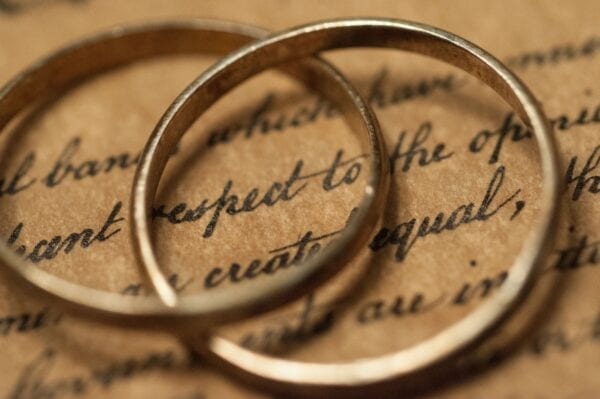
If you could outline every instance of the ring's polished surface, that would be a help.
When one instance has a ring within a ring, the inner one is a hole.
[[[89,76],[114,67],[149,57],[167,54],[196,53],[225,54],[268,33],[260,29],[236,23],[206,20],[185,21],[116,28],[106,33],[89,38],[70,46],[31,66],[0,90],[0,129],[33,103]],[[309,288],[304,278],[274,278],[278,283],[263,291],[254,289],[245,296],[218,291],[213,294],[187,297],[176,306],[167,306],[158,297],[132,297],[85,287],[62,279],[20,259],[5,243],[0,245],[0,260],[6,265],[4,269],[19,277],[25,288],[41,293],[83,316],[138,327],[180,330],[186,328],[206,327],[208,323],[254,314],[300,296]],[[306,84],[314,86],[344,111],[351,125],[368,145],[372,167],[372,173],[360,211],[343,238],[303,267],[303,275],[315,282],[341,265],[366,242],[382,211],[389,183],[388,165],[385,150],[376,120],[355,90],[329,65],[317,59],[308,59],[303,61],[285,66],[285,70]],[[158,182],[157,164],[163,165],[175,142],[187,123],[195,119],[196,113],[179,114],[177,121],[167,143],[150,142],[159,145],[144,153],[145,167],[150,155],[157,153],[153,163],[155,169],[150,171],[142,167],[142,177],[152,176],[154,184]],[[208,98],[216,100],[223,92],[215,90]],[[181,107],[187,104],[181,97],[176,104]],[[240,297],[245,308],[240,310]]]
[[[543,174],[543,190],[539,217],[532,226],[532,230],[501,288],[468,316],[430,338],[416,345],[385,356],[361,359],[352,362],[335,364],[306,363],[280,359],[253,352],[223,338],[212,336],[195,344],[219,365],[263,387],[269,386],[287,394],[318,394],[327,397],[338,392],[345,396],[365,394],[365,389],[422,375],[442,362],[452,358],[479,341],[514,310],[531,286],[532,279],[539,269],[541,259],[551,242],[557,217],[557,200],[559,185],[557,151],[548,121],[535,98],[521,81],[495,58],[477,46],[450,33],[422,24],[386,19],[349,19],[315,23],[281,33],[250,45],[225,58],[196,80],[172,106],[153,135],[142,160],[135,184],[134,208],[135,226],[144,252],[151,253],[146,221],[147,214],[166,155],[182,132],[221,92],[214,87],[222,84],[228,88],[263,69],[326,50],[353,47],[380,47],[407,50],[436,58],[458,67],[475,76],[495,90],[521,117],[534,132],[540,149]],[[143,257],[151,273],[157,273],[158,269],[152,257],[147,255]],[[304,273],[312,272],[303,267],[299,269]]]

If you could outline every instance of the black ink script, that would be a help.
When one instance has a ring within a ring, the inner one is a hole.
[[[4,336],[15,334],[23,334],[35,331],[58,324],[62,317],[62,313],[57,313],[48,308],[44,308],[40,310],[32,312],[26,312],[19,314],[0,316],[0,334]]]
[[[432,129],[432,123],[428,121],[424,121],[412,136],[412,139],[406,148],[404,144],[407,137],[407,131],[401,131],[399,135],[393,150],[390,156],[390,169],[392,173],[397,171],[408,172],[412,166],[413,160],[417,160],[418,166],[423,167],[427,166],[433,163],[437,163],[449,158],[455,153],[447,152],[445,143],[436,143],[431,150],[425,147],[430,137]]]
[[[266,276],[271,275],[294,266],[300,266],[316,255],[322,248],[320,241],[338,234],[344,230],[342,229],[333,232],[317,236],[311,231],[306,232],[297,242],[274,249],[269,251],[271,258],[264,260],[258,258],[253,260],[245,267],[236,262],[231,264],[226,270],[220,267],[213,268],[206,276],[204,282],[204,287],[207,289],[214,288],[226,282],[233,283],[238,283],[244,281],[252,280],[262,275]],[[351,212],[346,222],[346,227],[354,216],[358,208],[354,208]]]
[[[166,219],[169,223],[176,224],[191,222],[196,222],[207,215],[208,221],[201,236],[208,238],[212,236],[219,222],[222,212],[232,217],[241,213],[250,213],[261,207],[271,207],[280,202],[292,201],[296,196],[304,190],[308,183],[303,181],[322,176],[321,186],[324,191],[331,191],[342,185],[349,185],[355,182],[361,173],[362,167],[360,161],[366,155],[360,155],[343,161],[344,152],[340,150],[336,154],[329,168],[310,173],[303,174],[305,164],[303,160],[297,161],[286,180],[272,182],[268,188],[261,191],[258,187],[253,188],[244,195],[239,195],[233,192],[234,184],[233,180],[228,180],[223,187],[220,196],[215,200],[203,199],[194,209],[184,202],[180,203],[167,210],[165,205],[161,205],[153,210],[153,217]]]
[[[100,160],[96,159],[92,159],[77,163],[73,159],[79,150],[81,145],[81,140],[78,136],[69,141],[55,162],[51,171],[41,180],[48,188],[54,188],[62,183],[67,179],[72,179],[77,181],[109,173],[117,169],[127,169],[136,165],[139,158],[139,154],[134,155],[126,152],[116,155],[112,155]]]
[[[525,52],[517,56],[509,58],[507,61],[508,66],[524,69],[535,66],[540,67],[559,64],[564,62],[577,60],[583,58],[591,58],[600,52],[600,37],[593,36],[579,43],[572,43],[555,45],[546,50]]]
[[[174,290],[179,293],[183,291],[193,282],[193,278],[189,278],[182,282],[180,281],[180,277],[178,273],[172,273],[168,278],[168,282]],[[121,290],[121,294],[126,295],[134,296],[138,296],[148,294],[147,289],[143,283],[135,283],[127,285],[124,289]]]
[[[576,170],[578,162],[578,156],[572,157],[567,168],[565,179],[566,185],[569,188],[574,185],[571,197],[572,201],[578,201],[585,192],[592,194],[596,194],[600,193],[600,177],[597,173],[598,167],[600,164],[600,145],[597,145],[591,152],[578,173]],[[592,175],[592,171],[597,174]]]
[[[369,326],[384,320],[414,317],[428,313],[445,306],[455,307],[464,306],[477,300],[482,300],[490,296],[500,288],[507,279],[508,273],[504,271],[496,275],[483,278],[479,281],[463,283],[459,289],[449,294],[445,292],[438,294],[431,299],[427,293],[420,292],[399,294],[384,298],[373,299],[358,305],[356,310],[352,312],[351,317],[358,326]],[[293,312],[273,317],[264,328],[244,335],[240,341],[240,345],[262,352],[275,352],[283,346],[304,341],[312,337],[326,333],[334,327],[336,322],[340,321],[339,307],[331,303],[319,304],[315,303],[314,295],[309,295],[305,301],[303,309],[299,312]]]
[[[315,304],[314,295],[310,293],[304,301],[303,309],[297,314],[290,315],[280,318],[278,323],[268,326],[262,331],[249,333],[241,339],[240,344],[247,348],[264,352],[275,352],[283,346],[292,343],[297,343],[327,332],[333,327],[334,321],[334,311],[324,307],[320,307]]]
[[[273,93],[268,93],[245,121],[232,124],[213,131],[209,134],[208,146],[214,146],[229,143],[238,137],[246,139],[250,139],[258,134],[265,135],[275,132],[282,132],[289,128],[295,128],[313,123],[322,118],[332,118],[340,115],[334,105],[321,98],[317,98],[309,105],[300,106],[288,113],[282,111],[274,112],[276,97]],[[376,108],[383,108],[409,101],[430,96],[438,92],[451,92],[463,85],[464,80],[458,80],[455,75],[451,74],[423,79],[413,83],[399,84],[390,81],[388,68],[384,68],[375,74],[370,84],[366,98],[369,103]]]
[[[535,334],[528,345],[523,349],[528,353],[541,357],[553,353],[568,353],[580,348],[585,344],[596,343],[600,343],[600,314],[596,313],[592,318],[581,320],[562,325],[547,327],[543,330]]]
[[[469,151],[473,153],[479,153],[485,149],[489,143],[494,146],[488,161],[489,165],[498,162],[505,142],[509,140],[513,142],[519,142],[525,139],[530,139],[532,135],[531,131],[517,119],[514,113],[510,112],[505,117],[500,127],[493,130],[483,130],[477,133],[469,143]],[[593,106],[581,108],[572,115],[565,113],[549,120],[555,131],[566,131],[578,126],[584,126],[594,124],[600,124],[600,103]]]
[[[395,258],[397,262],[403,262],[417,240],[422,239],[431,234],[439,234],[457,229],[462,226],[478,221],[483,222],[494,216],[503,208],[517,197],[521,190],[519,189],[498,203],[496,198],[503,184],[505,173],[505,166],[500,166],[495,171],[478,206],[473,202],[460,205],[447,216],[445,212],[440,212],[434,217],[426,216],[419,222],[415,217],[392,228],[383,227],[372,240],[370,247],[373,251],[378,251],[391,245],[396,247]]]
[[[85,228],[81,231],[71,233],[65,236],[61,235],[55,236],[49,240],[45,239],[41,240],[30,250],[24,245],[20,245],[16,246],[21,235],[24,228],[24,223],[19,223],[13,230],[7,242],[10,247],[17,246],[14,249],[18,255],[23,256],[25,260],[35,263],[38,263],[44,260],[52,260],[61,252],[65,254],[69,254],[75,249],[77,245],[84,249],[89,248],[92,244],[105,241],[109,239],[120,232],[122,228],[114,228],[119,224],[124,221],[124,218],[119,216],[122,206],[122,202],[117,202],[112,209],[102,226],[97,230],[90,228]]]
[[[92,391],[99,388],[107,390],[119,382],[129,380],[138,376],[157,371],[167,371],[183,367],[190,367],[187,359],[177,359],[174,353],[170,351],[156,352],[151,352],[140,358],[131,357],[118,360],[96,369],[82,372],[75,376],[58,378],[53,377],[58,355],[56,350],[49,347],[23,369],[9,396],[10,399],[26,399],[47,398],[58,399],[68,397],[84,397]]]
[[[0,198],[7,195],[14,195],[31,187],[36,182],[36,178],[27,177],[35,161],[35,153],[29,153],[22,161],[12,176],[8,178],[0,178]]]
[[[587,234],[583,234],[578,238],[576,243],[567,247],[558,250],[558,255],[556,260],[552,265],[551,269],[562,271],[567,271],[580,268],[583,266],[597,266],[600,262],[600,241],[596,240],[591,240]]]

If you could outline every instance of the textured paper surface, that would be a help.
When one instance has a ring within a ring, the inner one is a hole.
[[[541,177],[536,146],[500,98],[473,78],[440,62],[400,52],[360,49],[327,55],[371,101],[384,131],[394,168],[392,191],[380,232],[397,230],[407,234],[393,243],[380,237],[352,265],[314,296],[255,320],[222,329],[221,334],[292,359],[333,362],[383,354],[404,348],[435,334],[467,314],[489,296],[509,268],[537,216]],[[426,392],[425,396],[448,398],[590,398],[600,396],[600,307],[598,265],[599,130],[600,6],[595,2],[458,2],[378,1],[364,2],[128,1],[46,1],[0,0],[0,81],[4,83],[25,66],[67,43],[122,23],[201,17],[235,20],[276,30],[324,18],[351,16],[385,16],[430,23],[471,40],[508,63],[528,83],[553,121],[562,157],[561,175],[568,186],[561,196],[564,219],[557,231],[557,243],[537,286],[560,277],[561,282],[533,328],[510,358],[474,375]],[[187,133],[168,167],[157,207],[162,210],[154,225],[161,260],[181,294],[206,290],[207,275],[224,276],[238,263],[243,273],[255,258],[264,264],[295,255],[304,238],[306,248],[332,240],[358,202],[368,169],[358,141],[342,120],[317,98],[280,73],[268,72],[245,84],[226,97]],[[130,251],[127,209],[135,159],[156,121],[175,96],[216,58],[202,55],[161,58],[142,62],[87,80],[2,133],[0,234],[31,261],[71,281],[128,295],[148,293]],[[182,399],[273,397],[243,385],[191,357],[175,338],[163,334],[124,330],[80,320],[23,294],[4,278],[0,284],[0,393],[6,398],[147,397]],[[248,212],[222,213],[211,230],[208,214],[198,220],[174,224],[166,217],[181,203],[189,210],[218,199],[226,186],[242,201],[254,187],[263,193],[275,182],[285,182],[299,164],[306,186],[291,199]],[[419,238],[416,233],[425,218],[446,220],[472,203],[478,210],[489,187],[496,193],[488,208],[489,217]],[[46,241],[91,229],[96,236],[105,225],[105,239],[63,250],[51,259],[41,258]],[[373,271],[351,307],[333,310],[330,305],[367,268]],[[220,278],[215,285],[249,284]]]

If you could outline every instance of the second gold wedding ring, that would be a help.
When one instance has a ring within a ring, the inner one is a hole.
[[[441,362],[461,353],[480,340],[515,309],[529,289],[552,238],[557,217],[557,199],[559,184],[556,146],[547,119],[535,98],[518,78],[491,55],[475,45],[450,33],[422,24],[387,19],[351,19],[327,21],[299,27],[249,45],[226,57],[195,80],[173,103],[154,131],[143,153],[135,179],[132,207],[133,238],[142,262],[159,288],[168,286],[155,259],[149,234],[148,215],[167,157],[187,128],[223,94],[246,79],[265,69],[327,50],[352,47],[379,47],[405,50],[433,57],[460,68],[478,78],[497,92],[533,130],[540,150],[543,175],[543,191],[538,219],[532,224],[532,231],[511,269],[507,279],[497,292],[472,313],[448,328],[418,344],[388,355],[338,364],[305,363],[280,359],[253,352],[223,338],[212,336],[205,342],[196,342],[200,349],[224,368],[264,387],[269,386],[287,394],[305,395],[311,393],[327,397],[335,393],[354,396],[366,394],[371,387],[422,375]],[[283,286],[296,290],[317,273],[318,266],[314,263],[271,277],[265,292],[251,293],[240,287],[218,293],[218,302],[245,310],[243,302],[260,303],[261,295],[276,296]],[[335,246],[324,254],[326,260],[336,263],[332,256]],[[348,245],[349,241],[342,240],[338,245]],[[213,311],[215,306],[206,306]]]

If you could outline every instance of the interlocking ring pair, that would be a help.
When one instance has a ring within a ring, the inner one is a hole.
[[[204,72],[179,95],[160,120],[144,148],[134,179],[131,206],[132,235],[136,257],[144,267],[158,295],[150,297],[128,297],[84,287],[61,279],[19,259],[7,245],[0,245],[0,257],[9,275],[24,283],[24,287],[84,316],[130,326],[167,329],[179,334],[185,331],[206,331],[221,324],[253,316],[299,298],[327,280],[345,265],[367,241],[381,215],[388,188],[389,174],[384,142],[374,115],[358,93],[335,68],[316,57],[306,59],[322,51],[352,47],[381,47],[405,50],[440,59],[475,76],[495,90],[520,116],[534,133],[540,150],[543,175],[543,192],[540,215],[510,271],[506,283],[471,314],[427,340],[392,354],[340,364],[317,364],[283,360],[252,352],[224,338],[207,335],[202,343],[203,351],[228,370],[289,393],[349,394],[418,377],[443,361],[463,354],[473,343],[482,339],[514,309],[528,292],[543,255],[551,241],[557,216],[558,175],[557,151],[548,121],[534,96],[514,74],[488,53],[475,45],[448,32],[418,23],[387,19],[362,19],[358,18],[314,23],[269,36],[261,29],[230,22],[197,20],[118,28],[76,43],[31,66],[0,90],[0,127],[4,127],[30,104],[82,79],[113,67],[156,55],[180,53],[231,53]],[[370,152],[371,172],[359,210],[337,241],[301,266],[273,276],[258,290],[243,286],[179,298],[168,283],[155,257],[149,233],[149,214],[167,158],[189,126],[221,96],[240,83],[261,71],[277,65],[306,84],[318,90],[341,109]]]

